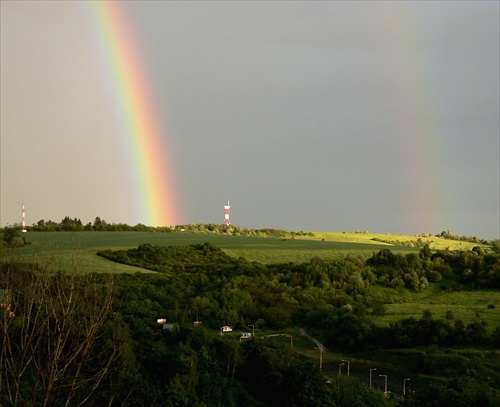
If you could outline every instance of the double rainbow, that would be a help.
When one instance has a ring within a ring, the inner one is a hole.
[[[453,222],[454,215],[449,213],[456,194],[444,194],[451,188],[447,178],[445,168],[449,167],[439,152],[446,150],[443,134],[447,131],[446,124],[439,119],[441,105],[437,94],[436,77],[426,46],[432,42],[423,38],[417,15],[402,5],[382,2],[377,4],[378,17],[384,24],[379,33],[382,47],[388,51],[388,55],[403,55],[407,49],[421,50],[408,59],[396,58],[391,63],[393,82],[388,96],[394,101],[394,115],[397,127],[401,133],[399,151],[406,151],[406,161],[401,163],[401,170],[406,172],[408,182],[400,188],[402,207],[406,208],[415,230],[436,232]],[[120,144],[124,145],[132,167],[131,174],[139,219],[149,225],[161,226],[179,224],[180,214],[175,193],[180,190],[174,183],[172,160],[165,144],[167,135],[160,125],[159,115],[155,110],[153,94],[147,80],[148,76],[141,64],[145,61],[141,56],[125,14],[124,1],[97,1],[90,2],[109,84],[113,103],[118,121],[122,128]]]
[[[393,110],[396,125],[401,133],[401,143],[397,150],[405,153],[406,160],[402,164],[401,170],[406,172],[408,183],[401,186],[402,198],[402,206],[411,210],[411,226],[414,231],[438,232],[445,229],[456,220],[450,211],[456,198],[445,170],[453,165],[447,162],[449,154],[439,154],[449,148],[445,143],[447,132],[446,124],[443,120],[442,105],[437,94],[439,87],[437,81],[437,67],[429,49],[432,39],[425,37],[424,20],[420,18],[421,11],[418,5],[411,5],[381,2],[376,4],[379,19],[384,24],[379,33],[382,47],[390,55],[400,55],[391,62],[392,74],[392,89],[387,92],[394,102]]]
[[[169,156],[165,140],[167,134],[160,124],[159,115],[155,111],[154,98],[147,80],[148,76],[142,65],[143,59],[136,44],[132,29],[128,22],[121,1],[91,1],[91,6],[95,28],[100,46],[113,106],[118,122],[121,127],[120,141],[125,147],[125,152],[133,168],[131,172],[134,186],[133,196],[139,221],[149,226],[171,226],[179,223],[179,213],[176,203],[172,160]]]

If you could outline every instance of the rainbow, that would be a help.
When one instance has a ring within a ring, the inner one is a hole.
[[[84,5],[90,4],[92,9],[93,29],[97,36],[114,110],[121,129],[119,142],[124,145],[125,152],[131,165],[131,177],[133,181],[136,214],[141,223],[151,226],[170,226],[179,224],[179,211],[176,205],[176,187],[174,182],[172,158],[168,155],[165,143],[166,132],[160,125],[159,115],[155,111],[154,98],[147,80],[148,75],[141,63],[144,61],[135,42],[134,34],[124,12],[123,3],[118,1],[93,1]]]
[[[453,201],[457,199],[446,173],[451,164],[446,162],[448,154],[439,154],[450,147],[445,145],[446,125],[440,119],[442,106],[437,90],[439,88],[436,75],[437,67],[433,66],[433,59],[428,48],[433,39],[426,38],[418,4],[410,8],[405,4],[376,2],[379,20],[384,23],[379,32],[383,47],[389,55],[413,55],[413,58],[395,58],[391,63],[393,81],[387,95],[393,100],[394,121],[401,136],[399,145],[395,150],[402,152],[405,159],[401,163],[401,170],[406,172],[407,184],[400,186],[402,205],[411,211],[410,222],[412,230],[428,232],[440,232],[456,222],[456,214],[450,213],[450,208],[454,207]],[[418,52],[408,54],[408,49]]]

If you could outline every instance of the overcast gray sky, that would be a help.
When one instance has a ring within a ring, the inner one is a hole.
[[[127,1],[120,5],[150,88],[150,102],[154,110],[176,187],[171,198],[179,206],[171,223],[223,223],[225,202],[231,201],[231,223],[242,227],[318,231],[363,231],[412,234],[450,232],[454,234],[494,239],[500,236],[499,55],[499,1],[382,2],[374,1],[289,2],[239,1],[203,2]],[[86,224],[98,216],[109,222],[146,223],[148,218],[136,207],[142,198],[140,188],[132,182],[136,169],[125,146],[123,128],[116,114],[116,95],[107,87],[111,68],[103,55],[94,4],[86,1],[1,1],[1,213],[0,226],[21,222],[21,204],[26,205],[28,225],[41,219],[59,221],[65,216],[78,217]]]

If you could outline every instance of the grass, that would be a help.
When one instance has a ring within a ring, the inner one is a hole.
[[[300,236],[292,239],[234,236],[207,234],[138,232],[33,232],[24,235],[29,244],[22,248],[0,251],[0,257],[11,257],[21,260],[42,262],[47,261],[47,254],[50,254],[52,268],[67,269],[76,267],[83,272],[120,273],[152,272],[141,268],[115,263],[96,255],[97,251],[133,248],[145,243],[156,245],[183,245],[202,244],[208,241],[219,247],[232,257],[242,257],[248,260],[266,263],[304,262],[318,256],[326,260],[342,258],[348,255],[368,257],[382,249],[389,247],[396,252],[416,252],[421,249],[409,247],[395,247],[371,239],[376,238],[416,239],[416,236],[386,235],[366,233],[315,232],[313,237]],[[445,286],[451,281],[442,281],[419,293],[372,285],[370,295],[379,298],[386,306],[386,314],[381,316],[373,316],[373,321],[380,326],[388,326],[391,322],[412,316],[419,319],[424,310],[430,310],[435,318],[444,318],[448,311],[452,311],[455,319],[460,319],[466,324],[479,319],[488,323],[487,330],[491,330],[499,324],[500,297],[497,291],[452,291]],[[433,241],[434,249],[445,243],[452,248],[472,248],[474,244],[466,242],[459,242],[429,237]],[[487,308],[491,303],[496,308]]]
[[[443,250],[447,248],[451,250],[470,250],[476,246],[484,246],[478,243],[463,241],[450,240],[440,237],[432,236],[424,237],[420,236],[384,234],[364,232],[311,232],[314,236],[297,236],[296,239],[306,239],[328,241],[373,244],[379,245],[384,244],[388,247],[394,248],[398,246],[399,242],[415,242],[420,239],[424,244],[427,242],[432,250]]]
[[[370,318],[377,326],[386,327],[392,322],[411,317],[420,319],[425,310],[429,310],[435,319],[445,319],[448,311],[452,311],[454,319],[461,320],[466,324],[476,321],[487,322],[486,332],[491,333],[500,323],[499,311],[500,305],[500,297],[498,290],[454,291],[447,289],[443,290],[440,283],[435,283],[429,288],[419,293],[406,290],[400,290],[376,286],[371,287],[371,294],[384,300],[386,310],[385,314],[380,316],[371,316]],[[495,308],[487,308],[491,303]]]
[[[68,269],[76,266],[84,272],[121,273],[150,272],[144,269],[115,263],[95,255],[97,251],[133,248],[145,243],[156,245],[185,245],[202,244],[208,241],[224,250],[229,256],[265,263],[302,262],[318,256],[326,260],[342,258],[348,255],[368,257],[384,248],[403,253],[420,251],[417,247],[394,246],[386,242],[397,241],[416,241],[419,237],[386,234],[327,232],[314,232],[314,236],[296,236],[291,239],[181,233],[125,232],[34,232],[23,235],[29,243],[23,248],[0,251],[0,257],[51,263],[54,268]],[[392,322],[412,316],[419,319],[425,310],[431,311],[434,318],[445,318],[448,311],[452,311],[455,319],[460,319],[466,324],[475,321],[484,321],[488,323],[486,329],[489,335],[499,324],[500,297],[497,290],[465,291],[451,291],[452,281],[444,280],[419,293],[376,285],[371,287],[369,295],[380,299],[386,308],[385,315],[369,317],[378,326],[388,326]],[[378,368],[374,375],[374,383],[379,379],[378,374],[388,374],[393,385],[400,386],[420,354],[428,350],[411,349],[407,350],[389,350],[357,355],[339,354],[328,350],[323,352],[323,372],[330,377],[337,377],[339,365],[344,360],[350,360],[350,373],[367,383],[370,369]],[[312,339],[300,334],[298,327],[281,330],[264,330],[256,327],[255,334],[257,340],[266,335],[284,334],[293,336],[293,351],[300,352],[319,364],[320,353]],[[454,241],[433,237],[421,237],[422,241],[430,244],[431,249],[469,250],[478,244]],[[273,336],[263,340],[277,348],[290,349],[290,338],[286,336]],[[500,357],[498,352],[485,353],[481,349],[478,354],[492,361],[491,373],[500,378],[498,364]],[[411,386],[426,385],[425,376],[412,374]],[[224,335],[237,341],[242,331],[251,332],[251,328],[246,327]],[[467,350],[452,350],[466,355]],[[341,372],[346,373],[346,365]],[[495,308],[488,308],[491,303]]]
[[[61,258],[61,263],[66,266],[74,262],[75,252],[78,253],[81,270],[88,272],[106,272],[111,273],[145,271],[138,268],[116,264],[96,256],[96,251],[103,250],[130,249],[145,243],[156,245],[190,245],[210,242],[219,247],[229,255],[263,263],[276,263],[299,262],[307,261],[314,257],[319,256],[326,260],[342,258],[348,255],[369,257],[375,252],[387,247],[387,244],[370,241],[359,242],[312,239],[291,239],[235,236],[208,234],[137,232],[33,232],[23,235],[29,244],[24,247],[11,251],[7,250],[0,252],[0,256],[16,256],[23,259],[30,259],[37,258],[38,254],[50,251],[58,253]],[[408,247],[393,248],[395,252],[406,252],[416,251],[420,249]]]

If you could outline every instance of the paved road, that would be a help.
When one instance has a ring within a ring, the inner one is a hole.
[[[327,348],[316,339],[312,337],[307,334],[304,328],[301,328],[300,331],[301,335],[303,335],[305,336],[315,343],[317,347],[321,349],[323,351],[327,351]]]
[[[395,394],[397,396],[402,397],[402,385],[395,384],[388,381],[387,386],[388,392]],[[385,384],[385,380],[379,377],[374,375],[372,379],[372,384],[373,388],[380,389],[378,390],[384,391]],[[307,334],[304,328],[300,328],[300,333],[308,338],[315,343],[318,348],[322,349],[322,351],[327,351],[327,348],[316,339]],[[364,382],[368,385],[369,383],[369,379],[364,377],[359,377],[359,375],[352,375],[359,378],[358,379]]]

